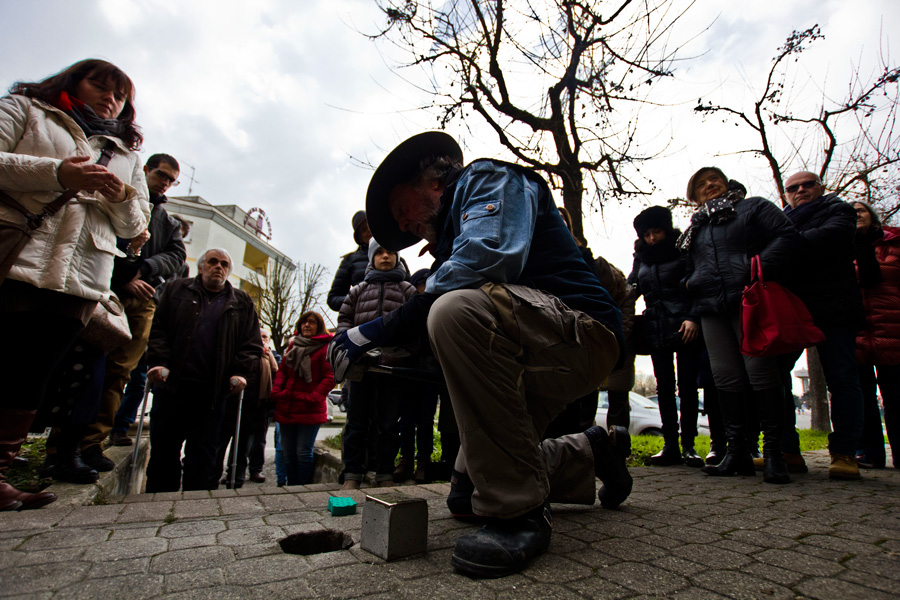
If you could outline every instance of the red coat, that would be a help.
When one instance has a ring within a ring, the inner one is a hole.
[[[311,339],[325,342],[310,355],[311,382],[307,382],[283,360],[275,377],[271,394],[271,398],[275,400],[275,418],[277,423],[294,425],[307,424],[321,424],[327,422],[327,394],[334,388],[334,379],[331,367],[326,360],[327,345],[333,336],[329,333]]]
[[[866,315],[866,327],[858,333],[856,357],[861,364],[882,365],[900,365],[900,228],[884,227],[884,238],[875,243],[875,251],[883,279],[882,283],[870,288],[861,288]]]

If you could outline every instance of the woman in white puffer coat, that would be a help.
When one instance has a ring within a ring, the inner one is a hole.
[[[143,139],[134,121],[133,84],[126,74],[108,62],[93,59],[81,61],[39,83],[15,83],[8,96],[0,99],[0,189],[30,212],[37,214],[70,189],[78,194],[40,224],[19,254],[0,287],[0,409],[0,510],[37,508],[55,500],[54,494],[24,494],[5,483],[5,473],[15,456],[44,397],[46,381],[87,322],[98,300],[108,295],[114,257],[124,255],[116,246],[116,236],[128,240],[142,235],[150,220],[148,193],[137,151]],[[23,223],[26,217],[5,202],[0,202],[0,221]],[[104,148],[113,153],[106,167],[96,164]]]

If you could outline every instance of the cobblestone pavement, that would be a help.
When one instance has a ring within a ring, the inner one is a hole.
[[[428,553],[416,558],[386,563],[358,547],[362,516],[331,517],[326,508],[329,495],[337,495],[336,485],[318,484],[293,489],[248,485],[244,489],[131,496],[110,504],[84,507],[55,507],[19,513],[0,513],[0,596],[28,598],[182,598],[199,599],[262,598],[480,599],[485,598],[807,598],[839,600],[897,598],[900,587],[900,470],[866,471],[860,482],[832,482],[827,479],[827,454],[807,453],[811,474],[795,476],[792,485],[765,485],[760,477],[711,478],[686,467],[634,469],[634,493],[620,511],[599,507],[554,506],[554,533],[550,550],[521,574],[494,580],[473,580],[455,573],[449,563],[456,538],[474,527],[453,520],[444,506],[447,484],[399,487],[407,495],[425,498],[429,506]],[[309,556],[283,555],[277,540],[291,534],[327,528],[345,531],[356,543],[351,549]],[[363,492],[353,493],[362,504]]]

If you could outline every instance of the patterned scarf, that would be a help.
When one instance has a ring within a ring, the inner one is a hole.
[[[737,216],[733,206],[745,197],[747,189],[740,183],[732,179],[728,184],[728,189],[724,195],[707,201],[692,215],[690,227],[679,237],[677,245],[679,249],[686,252],[690,249],[694,236],[699,228],[708,223],[715,225],[732,220]]]

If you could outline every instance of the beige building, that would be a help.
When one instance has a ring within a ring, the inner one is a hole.
[[[228,251],[235,263],[230,279],[232,285],[247,292],[256,300],[259,288],[252,284],[252,272],[262,279],[267,275],[271,261],[283,262],[293,270],[296,266],[293,260],[270,244],[271,227],[264,212],[257,208],[250,209],[249,213],[235,205],[213,205],[199,196],[168,197],[166,208],[170,215],[179,215],[191,224],[191,230],[185,241],[187,260],[191,277],[197,274],[197,258],[208,248],[222,248]]]

